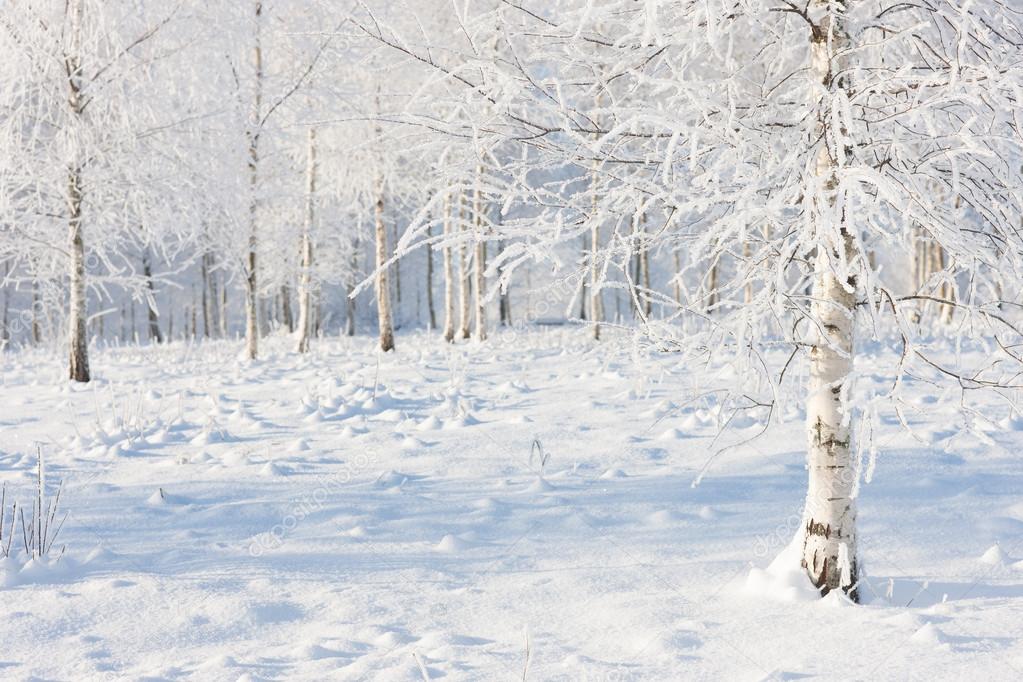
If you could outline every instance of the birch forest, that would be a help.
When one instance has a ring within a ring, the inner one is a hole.
[[[1023,0],[165,0],[0,0],[0,605],[0,678],[16,680],[1023,680]]]

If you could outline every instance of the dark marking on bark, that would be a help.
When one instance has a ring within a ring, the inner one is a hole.
[[[830,539],[832,530],[829,524],[828,525],[816,522],[811,519],[807,522],[806,531],[808,536],[821,536],[826,539]]]

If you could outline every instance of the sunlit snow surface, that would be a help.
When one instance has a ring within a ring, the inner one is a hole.
[[[400,335],[398,353],[378,357],[370,337],[321,341],[306,358],[291,353],[288,339],[268,339],[265,360],[239,365],[235,343],[98,351],[93,359],[96,382],[70,390],[51,355],[23,353],[1,355],[0,470],[9,497],[30,504],[40,441],[53,491],[63,477],[62,509],[71,513],[57,543],[67,548],[60,560],[26,562],[23,552],[0,565],[0,679],[399,680],[590,680],[1023,679],[1023,422],[993,397],[983,411],[986,441],[962,432],[962,420],[922,381],[912,385],[918,409],[906,413],[915,435],[905,433],[894,414],[881,413],[876,470],[860,491],[864,606],[814,596],[779,556],[798,529],[805,486],[802,416],[795,410],[760,439],[717,455],[699,486],[691,486],[714,451],[759,432],[758,415],[738,415],[719,436],[722,418],[710,400],[691,402],[693,378],[672,354],[635,353],[614,341],[593,344],[582,330],[555,329],[451,348],[431,335]],[[861,383],[889,381],[861,365]],[[548,456],[541,477],[534,438]]]

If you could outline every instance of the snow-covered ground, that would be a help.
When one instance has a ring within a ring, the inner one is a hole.
[[[289,352],[286,339],[269,340],[264,361],[240,365],[234,342],[96,352],[93,385],[70,388],[52,355],[1,355],[0,474],[12,496],[28,505],[34,490],[37,442],[41,442],[51,491],[64,479],[60,508],[70,514],[57,542],[67,548],[60,560],[26,565],[23,552],[0,567],[0,679],[389,680],[847,680],[1023,680],[1023,422],[993,397],[985,408],[989,442],[959,434],[959,420],[924,381],[912,385],[920,410],[908,414],[915,436],[883,413],[876,470],[860,491],[864,606],[838,599],[807,600],[803,586],[765,569],[796,533],[805,490],[804,439],[799,413],[754,442],[717,456],[699,486],[691,485],[718,446],[758,430],[753,420],[736,419],[720,437],[712,404],[683,405],[692,379],[672,354],[634,353],[625,344],[588,342],[580,330],[553,329],[452,348],[428,335],[400,335],[398,353],[379,356],[368,337],[322,341],[307,358]]]

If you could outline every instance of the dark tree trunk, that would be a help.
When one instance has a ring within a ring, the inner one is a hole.
[[[158,343],[163,343],[163,337],[160,329],[157,310],[155,304],[155,298],[156,294],[152,276],[152,269],[148,248],[142,254],[143,272],[148,287],[150,300],[147,301],[148,317],[149,340]]]

